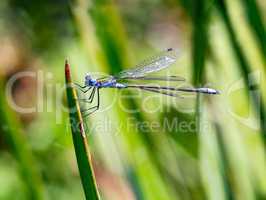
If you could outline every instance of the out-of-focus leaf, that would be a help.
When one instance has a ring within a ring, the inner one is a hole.
[[[266,127],[265,106],[261,95],[258,95],[253,92],[249,92],[249,90],[253,88],[254,86],[249,84],[252,82],[250,81],[249,76],[251,72],[251,68],[248,63],[247,59],[244,54],[239,43],[235,32],[233,28],[233,25],[230,19],[226,5],[225,1],[223,0],[215,0],[215,2],[217,9],[220,14],[228,32],[230,43],[232,46],[233,51],[234,49],[235,56],[238,63],[239,70],[244,78],[245,85],[246,89],[246,92],[248,96],[250,95],[254,109],[259,116],[259,120],[261,128],[261,133],[265,143],[266,143],[266,136],[265,138]]]
[[[57,51],[63,41],[69,37],[74,35],[73,25],[72,24],[69,6],[69,0],[64,0],[54,1],[50,0],[44,1],[39,0],[33,1],[25,0],[27,1],[10,0],[9,5],[12,10],[10,16],[12,19],[10,28],[17,32],[19,34],[24,34],[31,44],[35,52],[42,53]]]
[[[266,62],[266,32],[265,28],[259,7],[258,6],[256,0],[242,0],[242,2],[245,8],[245,13],[251,28],[261,49],[261,51],[264,57],[264,61]]]
[[[12,153],[18,162],[19,171],[21,175],[21,177],[25,184],[25,188],[26,194],[28,199],[35,200],[40,200],[44,198],[43,193],[43,187],[40,175],[35,167],[37,167],[34,161],[33,156],[26,139],[24,135],[23,128],[14,112],[10,109],[8,104],[6,100],[5,91],[4,85],[2,80],[0,80],[0,122],[1,120],[0,130],[4,137]]]
[[[214,123],[215,127],[217,136],[217,140],[220,152],[221,157],[221,161],[220,164],[221,168],[220,170],[222,175],[224,187],[225,194],[227,195],[227,199],[234,199],[233,190],[232,192],[233,187],[233,183],[234,184],[232,179],[230,179],[231,175],[232,171],[231,173],[230,165],[228,160],[228,156],[226,150],[226,145],[224,144],[224,140],[222,136],[223,132],[223,130],[221,126],[217,123]]]
[[[116,8],[112,2],[108,0],[101,1],[94,0],[92,5],[90,9],[90,13],[93,20],[96,31],[96,34],[103,50],[108,63],[110,67],[109,66],[110,73],[114,74],[117,73],[123,69],[123,67],[127,66],[129,62],[126,45],[124,45],[126,38],[124,29]],[[108,13],[108,16],[105,14]]]
[[[203,82],[204,70],[205,63],[208,44],[208,23],[209,19],[208,18],[209,10],[206,9],[207,1],[208,0],[196,0],[194,2],[192,18],[193,20],[193,36],[192,40],[193,44],[193,51],[192,55],[193,63],[193,81],[195,85],[195,86],[199,86],[204,83]]]
[[[170,137],[171,137],[183,148],[192,156],[195,158],[198,158],[198,147],[199,143],[197,133],[197,127],[195,119],[196,118],[192,115],[179,112],[173,108],[172,108],[170,112],[168,113],[164,113],[161,119],[161,122],[164,127],[170,131],[168,133]],[[184,128],[179,128],[182,127],[182,124],[188,124],[191,126]]]

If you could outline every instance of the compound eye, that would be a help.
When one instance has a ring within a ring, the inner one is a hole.
[[[86,80],[91,80],[91,77],[88,73],[85,77]]]

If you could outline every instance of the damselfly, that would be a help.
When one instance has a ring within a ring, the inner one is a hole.
[[[151,58],[136,66],[135,68],[127,70],[121,72],[116,75],[112,75],[96,79],[91,77],[88,73],[85,77],[85,83],[83,87],[78,84],[76,84],[83,93],[87,93],[88,91],[92,90],[88,98],[84,99],[79,99],[88,103],[92,103],[96,93],[97,95],[97,105],[83,111],[84,116],[87,116],[92,113],[99,109],[100,103],[100,89],[105,88],[114,88],[121,89],[132,88],[158,93],[169,96],[174,97],[179,97],[179,92],[194,93],[215,94],[219,94],[219,91],[209,88],[204,87],[198,88],[191,88],[164,86],[155,85],[137,84],[133,84],[129,82],[130,80],[163,81],[185,81],[185,79],[179,76],[149,76],[150,73],[159,71],[169,66],[175,62],[177,55],[176,51],[170,48]]]

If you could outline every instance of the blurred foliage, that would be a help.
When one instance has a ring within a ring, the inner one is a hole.
[[[167,47],[177,48],[180,52],[180,58],[174,66],[164,72],[183,76],[195,86],[206,86],[220,89],[222,94],[218,96],[207,96],[199,95],[195,98],[176,99],[164,98],[159,101],[156,96],[147,92],[121,91],[109,90],[101,91],[101,109],[86,119],[86,128],[97,182],[102,199],[156,199],[160,200],[175,199],[266,199],[266,162],[265,157],[266,107],[265,58],[266,54],[265,15],[266,3],[261,0],[239,0],[235,1],[215,0],[149,0],[143,1],[85,0],[35,1],[1,0],[0,5],[0,99],[1,105],[0,150],[0,199],[84,199],[79,173],[72,142],[64,92],[63,62],[67,57],[71,65],[74,81],[82,84],[85,73],[91,72],[93,76],[114,74]],[[31,72],[33,77],[24,77],[16,81],[12,89],[12,97],[17,104],[23,107],[36,103],[36,112],[26,114],[14,111],[5,93],[10,80],[22,72]],[[129,112],[124,109],[133,110],[138,112]],[[154,123],[156,128],[149,126]]]
[[[60,46],[60,44],[73,36],[74,31],[71,18],[70,7],[69,8],[70,0],[50,1],[43,1],[39,0],[37,1],[33,1],[27,0],[23,1],[9,0],[10,14],[13,19],[13,25],[19,26],[18,32],[22,32],[28,34],[31,45],[36,53],[42,53],[48,51],[56,51]]]
[[[37,168],[36,170],[36,165],[32,159],[32,153],[28,146],[28,142],[24,136],[23,129],[19,121],[12,111],[8,106],[5,96],[3,87],[3,83],[1,80],[0,85],[0,89],[1,93],[0,96],[1,110],[0,119],[2,124],[1,129],[2,136],[6,142],[11,152],[17,160],[18,164],[17,169],[23,179],[25,183],[23,191],[25,191],[25,197],[28,199],[43,199],[42,183]]]

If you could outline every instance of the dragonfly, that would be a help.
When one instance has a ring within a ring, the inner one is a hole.
[[[79,90],[85,93],[89,92],[91,90],[89,97],[84,99],[80,98],[81,101],[91,104],[97,93],[97,105],[91,107],[85,110],[82,110],[83,116],[85,117],[93,113],[99,109],[100,105],[100,90],[104,88],[127,89],[132,88],[157,93],[173,97],[180,97],[179,92],[192,93],[201,93],[211,95],[220,94],[220,91],[210,88],[204,87],[194,88],[186,87],[160,86],[161,85],[134,84],[130,83],[131,80],[148,81],[178,82],[185,81],[184,77],[171,75],[172,76],[151,76],[150,74],[164,69],[168,67],[176,61],[177,56],[177,52],[172,48],[170,48],[152,57],[135,66],[135,67],[131,69],[125,70],[115,75],[111,75],[99,78],[94,78],[89,74],[85,75],[84,86],[75,83]]]

